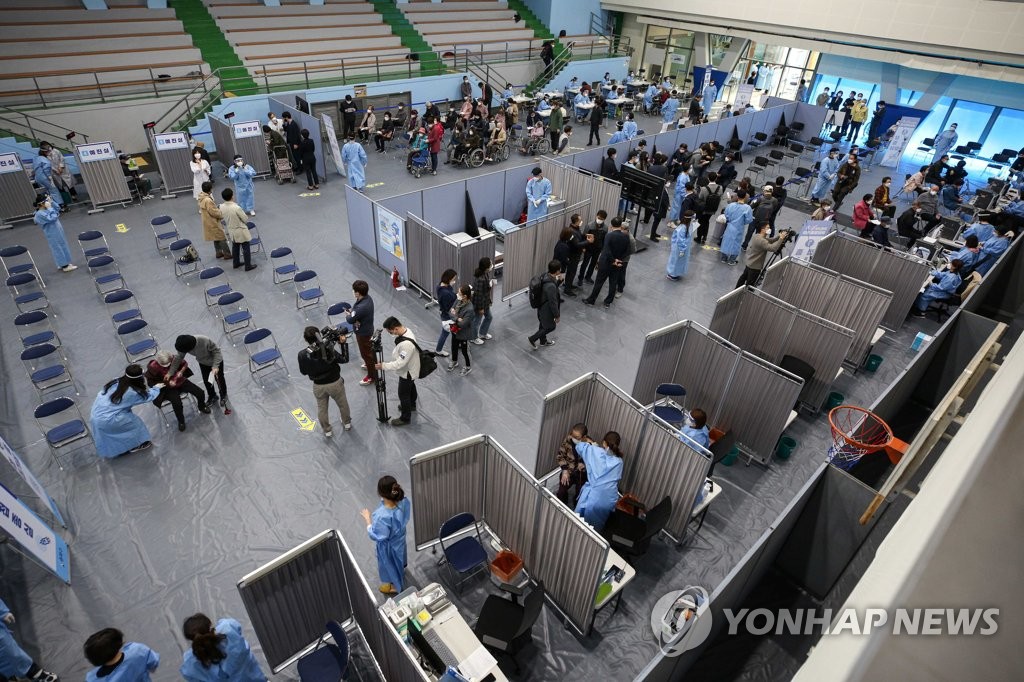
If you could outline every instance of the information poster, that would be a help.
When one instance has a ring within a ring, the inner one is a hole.
[[[12,447],[8,444],[4,438],[0,436],[0,454],[10,465],[14,470],[28,485],[41,502],[47,505],[56,519],[64,528],[68,527],[56,504],[36,477],[27,467]]]
[[[262,136],[262,124],[258,121],[244,121],[233,124],[233,133],[235,139],[242,139],[252,137]]]
[[[0,155],[0,174],[15,172],[23,170],[22,163],[17,153],[5,153]]]
[[[400,260],[404,261],[404,222],[395,214],[383,208],[377,206],[377,224],[380,246]]]
[[[328,141],[332,159],[337,170],[343,177],[347,177],[341,157],[341,153],[337,137],[332,118],[325,113],[320,115],[327,134]]]
[[[70,584],[70,563],[67,545],[62,539],[12,493],[5,487],[0,484],[0,527],[13,541],[17,543],[46,568],[63,581]]]
[[[754,91],[754,85],[742,84],[737,87],[736,97],[733,106],[733,111],[738,112],[742,110],[747,104],[751,103],[751,99]]]
[[[821,221],[806,221],[801,228],[798,236],[795,241],[790,257],[807,261],[811,261],[815,250],[820,240],[836,229],[833,220],[823,220]]]
[[[116,159],[116,152],[112,142],[108,141],[106,142],[94,143],[79,145],[76,148],[80,157],[83,162],[92,162],[106,160]]]
[[[187,149],[189,146],[187,137],[184,132],[176,132],[174,133],[154,134],[154,145],[157,151],[161,151],[175,149]]]
[[[895,168],[897,167],[914,131],[922,119],[917,118],[903,117],[896,123],[896,129],[889,143],[880,165]]]

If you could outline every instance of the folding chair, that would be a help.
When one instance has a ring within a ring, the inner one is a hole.
[[[479,526],[472,513],[462,512],[448,519],[440,527],[438,537],[444,557],[440,560],[447,564],[449,573],[457,591],[475,573],[487,567],[487,555],[482,543]],[[452,537],[458,535],[462,537],[453,543]],[[456,574],[464,577],[458,581]],[[466,532],[471,526],[473,531]]]
[[[166,215],[162,215],[153,218],[151,221],[151,226],[153,230],[156,245],[159,252],[169,251],[170,244],[180,238],[180,236],[175,223],[171,217]],[[163,257],[168,257],[166,252]]]
[[[294,256],[291,249],[287,247],[278,247],[271,251],[270,256],[273,272],[273,280],[275,284],[279,284],[291,281],[299,270],[295,262]]]
[[[158,411],[166,427],[170,428],[172,425],[172,417],[177,422],[177,416],[174,414],[173,405],[169,400],[163,402],[158,406],[154,404]],[[194,396],[190,393],[182,392],[180,396],[182,400],[183,410],[186,404],[191,406],[193,416],[198,413],[198,405]]]
[[[49,307],[49,302],[42,288],[41,281],[32,272],[24,272],[8,276],[5,282],[20,313],[36,310],[41,310]]]
[[[77,237],[78,242],[84,256],[87,260],[102,255],[109,254],[109,247],[104,235],[99,230],[92,230],[79,233]]]
[[[77,450],[93,441],[86,422],[77,404],[72,398],[61,397],[39,404],[34,411],[34,418],[49,448],[51,456],[59,468],[63,469],[60,452],[70,449]],[[76,447],[70,448],[77,443]]]
[[[117,326],[116,332],[129,363],[134,363],[140,360],[155,356],[159,349],[157,342],[149,331],[147,322],[142,317],[137,317]]]
[[[49,343],[57,347],[61,347],[61,342],[57,334],[50,325],[49,316],[43,310],[36,310],[17,315],[14,320],[14,324],[21,340],[24,348],[45,343]]]
[[[234,334],[251,327],[253,323],[251,314],[246,304],[244,295],[239,292],[233,291],[219,297],[217,303],[224,331],[232,339]]]
[[[353,332],[351,325],[345,320],[352,307],[350,303],[346,302],[340,302],[330,306],[327,311],[328,323],[331,327],[344,331],[346,334]]]
[[[0,249],[0,259],[5,269],[7,276],[28,272],[32,272],[36,274],[42,287],[46,287],[45,282],[34,261],[28,248],[22,245],[14,245]]]
[[[42,394],[68,384],[73,384],[73,378],[67,365],[67,360],[54,344],[44,343],[45,344],[34,345],[22,351],[21,359],[28,375],[34,386]]]
[[[296,292],[296,307],[300,310],[311,306],[319,304],[324,295],[319,283],[318,277],[315,271],[311,270],[306,270],[296,273],[293,280]]]
[[[219,298],[224,295],[231,292],[232,288],[229,281],[227,273],[219,265],[203,269],[198,276],[203,286],[206,303],[208,308],[216,305]]]
[[[763,182],[765,174],[770,167],[775,164],[766,157],[760,156],[756,156],[746,170],[744,175],[751,177],[752,182],[759,184]],[[753,179],[758,177],[758,181]]]
[[[769,153],[770,165],[772,167],[780,165],[784,162],[785,158],[785,153],[781,150],[771,150]]]
[[[261,254],[266,261],[267,257],[262,240],[259,235],[256,224],[250,221],[246,223],[251,234],[250,243],[250,255]]]
[[[815,175],[814,171],[805,167],[797,167],[794,171],[794,176],[790,179],[789,184],[795,187],[799,187],[800,191],[799,195],[806,198],[811,186],[811,180]]]
[[[808,161],[814,163],[821,148],[826,143],[823,139],[817,136],[812,136],[808,142],[803,145],[804,147],[801,156],[802,158],[806,157]]]
[[[126,288],[126,283],[114,258],[107,253],[88,260],[87,265],[94,282],[97,292],[101,297],[110,292]]]
[[[668,423],[677,427],[683,424],[685,417],[682,407],[672,399],[676,398],[683,399],[687,393],[683,385],[672,383],[663,383],[656,388],[656,400],[652,410],[653,414]]]
[[[128,321],[142,316],[140,307],[132,291],[128,289],[121,289],[106,294],[104,297],[104,303],[111,318],[111,321],[116,331],[118,326]]]
[[[768,135],[763,132],[755,132],[748,141],[748,149],[752,149],[764,145],[768,140]]]
[[[787,161],[792,160],[795,168],[796,160],[802,156],[805,147],[799,142],[794,142],[789,145],[788,149],[783,151],[783,155]]]
[[[188,247],[192,246],[191,240],[187,239],[179,239],[169,245],[169,251],[172,261],[176,278],[180,278],[184,276],[200,271],[202,264],[201,258],[197,253],[194,260],[190,260],[182,261],[183,258],[187,258],[186,254]]]
[[[794,138],[799,139],[799,137],[804,131],[806,125],[802,122],[794,122],[790,127],[790,139]]]
[[[288,370],[282,355],[270,330],[265,328],[259,328],[244,334],[243,343],[249,358],[249,370],[252,377],[257,379],[260,373],[278,366],[288,374]]]

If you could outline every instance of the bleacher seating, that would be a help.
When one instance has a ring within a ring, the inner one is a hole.
[[[333,79],[342,76],[371,76],[376,74],[378,65],[383,69],[407,67],[409,51],[376,11],[371,3],[363,0],[347,0],[331,2],[322,6],[284,2],[280,7],[269,7],[251,1],[204,0],[209,11],[253,77],[261,81],[278,82],[303,80],[301,61],[306,63],[305,68],[314,76]]]
[[[78,100],[99,96],[98,82],[105,96],[188,88],[210,70],[172,9],[147,9],[144,0],[119,0],[108,3],[108,10],[85,10],[80,3],[63,0],[40,0],[15,6],[0,7],[0,29],[4,36],[0,49],[3,78],[0,82],[0,103],[11,104],[39,102],[39,89],[47,101]]]
[[[412,2],[399,5],[406,18],[435,50],[440,53],[468,50],[485,58],[493,57],[538,55],[543,40],[535,37],[534,32],[523,23],[514,21],[515,12],[504,2],[497,0],[448,0],[440,2]]]

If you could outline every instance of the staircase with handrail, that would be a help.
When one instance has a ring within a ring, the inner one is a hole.
[[[62,152],[71,153],[71,140],[79,140],[83,142],[88,142],[89,136],[81,131],[76,131],[45,120],[36,116],[0,105],[0,137],[9,136],[20,142],[31,142],[36,144],[40,141],[45,139]],[[64,139],[68,144],[59,141]]]

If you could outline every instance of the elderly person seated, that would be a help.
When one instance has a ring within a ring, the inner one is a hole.
[[[152,403],[158,407],[169,401],[177,419],[179,431],[186,431],[183,409],[182,392],[190,394],[196,399],[199,411],[205,414],[212,412],[205,402],[205,395],[202,389],[188,379],[194,374],[183,359],[174,375],[168,375],[174,355],[167,351],[159,351],[154,359],[150,361],[145,371],[146,384],[151,387],[162,384],[160,391]]]

